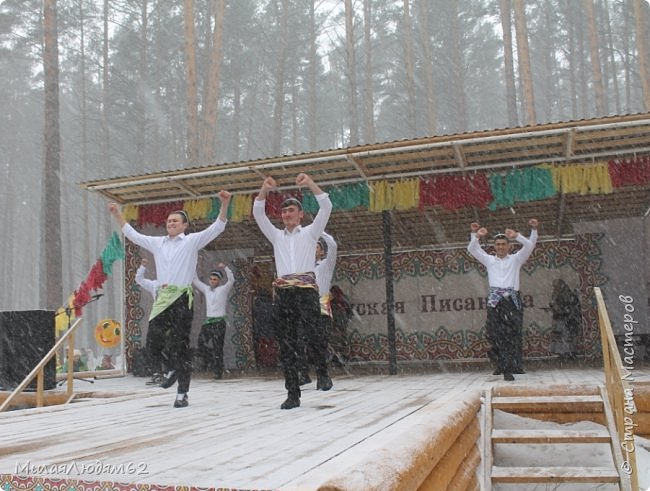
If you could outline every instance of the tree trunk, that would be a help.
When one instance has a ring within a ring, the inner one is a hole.
[[[81,111],[81,180],[85,182],[88,178],[88,131],[87,100],[85,50],[85,16],[83,8],[83,2],[79,2],[80,46],[80,65]],[[89,205],[89,192],[82,192],[82,212],[83,228],[82,251],[82,264],[90,264],[91,259],[90,254],[90,229],[91,225]]]
[[[241,82],[241,71],[239,63],[232,63],[233,75],[234,88],[233,95],[233,114],[231,124],[232,128],[231,149],[231,161],[236,162],[240,161],[240,148],[241,118],[242,106],[241,101],[242,97]],[[239,58],[242,56],[235,55]]]
[[[506,101],[509,127],[513,127],[518,125],[517,108],[517,101],[514,69],[512,36],[511,13],[511,5],[510,0],[500,0],[500,15],[503,34],[504,52],[504,63],[506,96]]]
[[[137,155],[136,157],[139,162],[144,162],[146,157],[146,142],[147,138],[146,125],[146,98],[145,93],[148,89],[147,76],[148,72],[147,65],[147,42],[148,20],[147,9],[148,11],[148,0],[141,0],[140,44],[139,55],[139,78],[140,80],[138,92],[139,96],[136,100],[137,108],[137,128],[136,147]]]
[[[345,11],[346,61],[349,86],[349,98],[348,103],[349,107],[350,129],[350,146],[358,145],[359,141],[357,98],[356,90],[357,86],[356,81],[356,66],[354,46],[354,28],[353,23],[354,13],[351,0],[344,0]]]
[[[216,139],[220,74],[222,57],[225,5],[225,0],[213,0],[214,22],[214,27],[210,60],[210,66],[206,92],[203,99],[205,108],[203,121],[201,163],[213,163],[216,158]]]
[[[281,6],[279,14],[279,26],[278,39],[279,43],[277,51],[278,55],[274,97],[272,145],[273,155],[277,156],[282,154],[282,136],[286,75],[286,62],[288,47],[288,30],[289,0],[281,0]]]
[[[614,44],[611,21],[609,13],[609,6],[607,0],[603,0],[603,6],[602,10],[606,27],[607,51],[606,59],[609,60],[609,68],[608,70],[613,88],[611,91],[607,90],[605,92],[613,92],[615,101],[615,114],[621,114],[621,103],[619,91],[618,78],[616,59],[616,54]]]
[[[642,4],[641,0],[633,0],[634,15],[635,23],[636,45],[639,61],[639,74],[643,93],[644,111],[650,111],[650,76],[648,54],[647,23],[646,15],[647,11]]]
[[[45,300],[46,308],[54,310],[60,306],[63,300],[62,279],[61,224],[60,182],[59,180],[60,168],[59,89],[59,70],[57,20],[57,0],[44,0],[44,49],[43,54],[44,74],[45,116],[44,139],[45,148],[44,157],[44,192],[42,204],[44,211],[44,223],[42,240],[44,244],[46,271],[46,289]]]
[[[308,115],[308,138],[309,150],[317,149],[318,133],[318,124],[317,103],[318,99],[317,90],[317,80],[319,68],[319,59],[317,51],[317,31],[315,15],[315,0],[309,1],[309,20],[310,24],[309,37],[309,62],[307,75]]]
[[[102,114],[102,151],[103,163],[105,170],[111,167],[110,110],[109,61],[109,0],[104,0],[103,7],[103,33],[102,56],[103,65],[102,68],[102,97],[103,101]],[[112,232],[112,224],[109,216],[105,213],[101,213],[97,229],[97,243],[101,244],[102,236],[109,237]],[[116,312],[116,294],[111,295],[107,295],[107,307],[109,312]],[[122,293],[118,287],[115,291],[119,296]],[[104,232],[102,235],[102,228]]]
[[[534,103],[534,94],[532,74],[528,43],[528,38],[525,11],[524,0],[514,0],[514,13],[519,69],[520,82],[522,87],[525,119],[525,124],[530,125],[535,124],[536,118]]]
[[[462,44],[462,35],[460,23],[459,6],[457,2],[450,2],[449,5],[451,9],[449,17],[449,24],[451,43],[451,58],[455,63],[451,63],[452,81],[452,90],[455,113],[452,118],[455,122],[451,130],[460,132],[467,131],[468,127],[467,120],[467,106],[465,98],[464,80],[465,57]]]
[[[600,64],[599,43],[594,13],[593,0],[583,0],[583,4],[585,12],[586,22],[588,27],[592,78],[594,89],[596,110],[597,116],[603,116],[608,113],[602,77],[602,72]]]
[[[624,24],[622,39],[623,49],[623,62],[624,76],[625,98],[625,112],[629,114],[632,110],[631,97],[631,76],[632,68],[631,64],[630,41],[631,31],[630,22],[629,7],[627,3],[623,3],[622,9]]]
[[[403,34],[404,58],[406,81],[407,109],[406,107],[408,129],[407,127],[408,135],[417,135],[416,105],[416,96],[414,66],[414,54],[412,30],[409,0],[403,0]]]
[[[103,7],[103,33],[102,56],[102,111],[101,115],[102,127],[102,135],[101,142],[103,165],[105,169],[110,168],[110,131],[109,124],[110,120],[109,93],[109,61],[108,48],[109,0],[104,0]]]
[[[365,63],[364,92],[364,103],[365,123],[364,127],[365,133],[365,143],[374,143],[376,140],[374,118],[374,103],[373,74],[374,72],[372,64],[372,39],[371,35],[372,19],[371,0],[364,0],[363,4],[364,12],[364,41]]]
[[[552,18],[554,13],[555,7],[550,0],[544,0],[542,13],[543,17],[543,31],[547,34],[543,37],[542,44],[542,56],[543,62],[541,65],[543,69],[541,74],[543,82],[538,93],[538,101],[541,92],[541,103],[539,106],[542,113],[541,117],[542,121],[552,121],[554,116],[556,84],[558,76],[555,70],[556,64],[556,47],[554,41],[557,27]]]
[[[189,166],[194,166],[199,164],[199,132],[198,109],[196,56],[195,45],[195,31],[193,9],[193,0],[184,0],[184,30],[185,36],[184,43],[186,74],[186,105],[187,127],[187,161]]]
[[[577,60],[575,32],[576,30],[575,21],[575,17],[572,0],[565,0],[565,16],[567,20],[568,53],[567,54],[568,61],[569,93],[571,113],[571,119],[573,120],[578,119],[578,105],[577,82],[576,78],[577,74]]]
[[[419,0],[418,7],[420,22],[421,41],[423,53],[422,68],[424,75],[424,90],[426,97],[425,103],[426,111],[426,120],[427,126],[426,131],[428,135],[435,135],[437,132],[437,117],[436,113],[437,105],[435,90],[433,55],[430,27],[431,23],[429,12],[428,0]]]

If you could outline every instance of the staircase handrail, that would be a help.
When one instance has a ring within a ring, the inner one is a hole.
[[[605,388],[610,407],[611,407],[618,440],[624,460],[623,462],[616,462],[619,474],[623,473],[629,480],[633,491],[639,491],[638,478],[638,473],[634,443],[633,421],[631,416],[637,412],[633,397],[633,387],[627,379],[630,374],[623,373],[623,365],[600,287],[593,287],[596,298],[605,376]]]

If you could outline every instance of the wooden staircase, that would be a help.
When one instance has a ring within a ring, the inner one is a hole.
[[[590,483],[594,486],[602,485],[604,489],[626,489],[615,466],[613,453],[610,464],[578,465],[567,460],[567,445],[584,444],[609,444],[610,453],[620,452],[620,448],[612,438],[612,419],[606,400],[598,387],[570,386],[555,386],[534,390],[529,387],[506,386],[493,388],[486,392],[484,403],[484,425],[486,437],[484,441],[484,489],[490,490],[494,488],[515,489],[505,485],[532,486],[539,483],[569,484]],[[549,453],[558,462],[551,465],[504,465],[495,460],[495,445],[557,445],[557,449]],[[566,429],[511,429],[494,427],[494,413],[496,409],[535,420],[559,423],[575,423],[581,421],[590,421],[603,425],[603,429],[574,430]],[[586,446],[585,451],[592,450]]]

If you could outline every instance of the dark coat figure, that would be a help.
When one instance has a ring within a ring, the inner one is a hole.
[[[333,352],[331,362],[338,366],[342,366],[347,362],[349,355],[349,349],[347,331],[347,327],[349,322],[353,316],[353,314],[349,300],[340,287],[335,285],[331,287],[331,305],[333,318],[332,327],[330,334],[330,345]]]
[[[278,347],[272,323],[273,307],[273,302],[271,294],[266,288],[260,288],[253,302],[252,309],[253,337],[256,364],[258,369],[265,368],[275,368],[278,364]]]
[[[563,279],[558,279],[553,281],[553,286],[550,307],[552,314],[552,328],[550,348],[550,353],[559,355],[562,358],[575,358],[576,352],[576,341],[582,329],[582,317],[579,299],[576,293],[572,291]]]

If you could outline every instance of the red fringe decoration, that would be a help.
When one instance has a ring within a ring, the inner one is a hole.
[[[612,160],[608,162],[608,170],[612,184],[616,188],[626,186],[643,185],[650,182],[650,156],[644,156],[632,159],[622,159]]]
[[[78,290],[74,290],[74,299],[73,303],[75,311],[75,315],[79,318],[82,314],[82,309],[91,299],[91,290],[95,291],[100,290],[108,277],[104,272],[103,268],[103,264],[101,260],[97,260],[95,264],[92,267],[86,279],[81,284]]]
[[[302,204],[302,193],[299,191],[293,191],[295,192],[276,193],[276,192],[267,194],[266,203],[265,209],[266,213],[269,218],[281,218],[281,205],[285,199],[292,198],[297,198]]]
[[[92,267],[87,277],[86,282],[90,289],[97,291],[97,290],[101,289],[108,277],[104,272],[102,260],[97,260],[95,264]]]
[[[137,224],[141,226],[149,224],[157,226],[166,226],[167,216],[174,211],[183,210],[183,201],[175,201],[177,202],[172,202],[144,205],[139,206]]]
[[[494,200],[486,175],[480,173],[468,176],[452,175],[440,175],[420,178],[420,197],[419,204],[420,210],[426,205],[438,205],[448,210],[454,210],[469,206],[475,206],[484,209]]]

